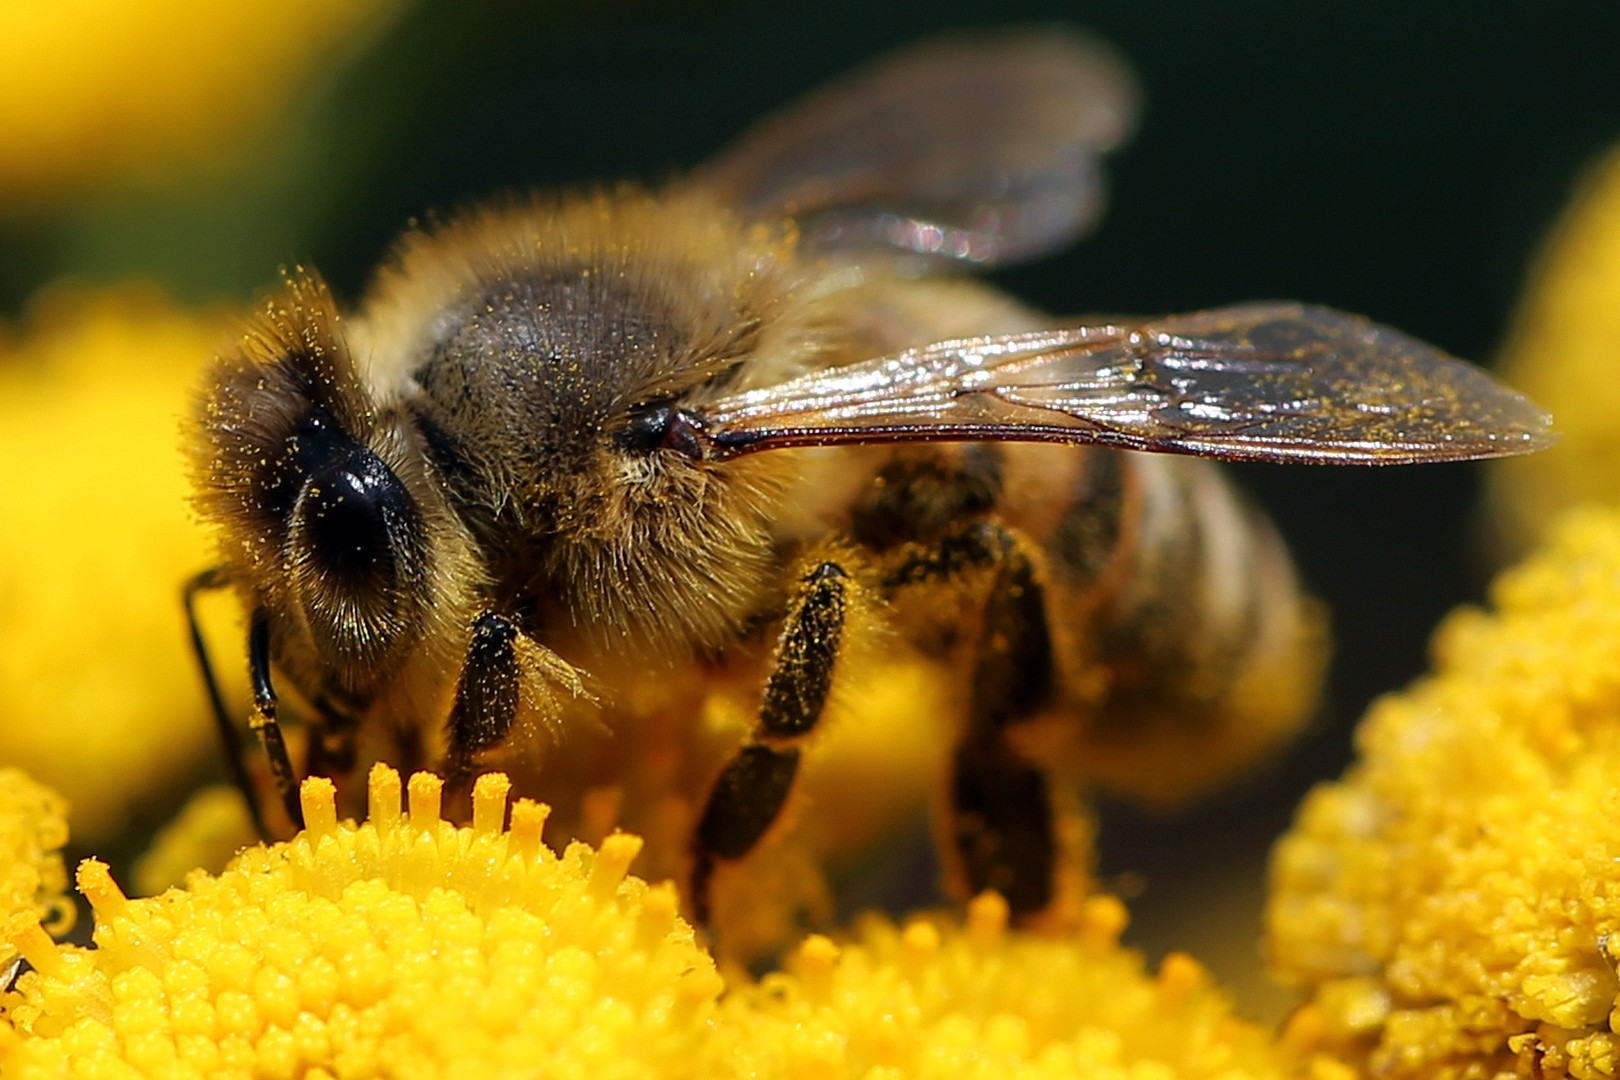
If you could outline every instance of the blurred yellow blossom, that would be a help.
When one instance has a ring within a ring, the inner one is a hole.
[[[54,0],[50,3],[0,3],[0,148],[0,200],[54,194],[117,176],[152,173],[221,159],[241,149],[284,109],[289,100],[331,61],[339,46],[356,39],[403,5],[402,0],[291,0],[272,5],[243,5],[200,0]]]
[[[60,796],[14,768],[0,768],[0,980],[18,955],[12,940],[38,930],[40,926],[56,934],[72,927],[74,909],[64,896],[68,881],[60,852],[67,839],[65,808]]]
[[[1494,1075],[1609,1077],[1620,1075],[1620,987],[1613,944],[1620,936],[1620,621],[1620,510],[1590,509],[1566,517],[1542,551],[1500,577],[1491,590],[1494,613],[1466,609],[1451,616],[1437,634],[1433,676],[1376,704],[1357,732],[1360,760],[1340,782],[1317,788],[1274,854],[1268,923],[1270,956],[1278,973],[1315,995],[1294,1026],[1325,1044],[1354,1052],[1381,1077],[1480,1077]]]
[[[185,886],[146,900],[128,900],[98,861],[81,864],[78,883],[96,913],[95,947],[36,946],[0,1023],[0,1063],[7,1078],[55,1076],[534,1076],[543,1064],[549,1075],[615,1077],[696,1075],[699,1052],[710,1036],[722,979],[677,912],[675,890],[625,876],[641,841],[616,833],[597,850],[575,843],[559,858],[540,842],[546,808],[523,799],[515,802],[506,828],[508,782],[496,774],[478,781],[471,827],[456,828],[440,818],[440,781],[424,773],[412,778],[403,808],[399,774],[380,766],[371,775],[369,820],[361,826],[338,821],[331,782],[307,780],[301,793],[308,828],[291,842],[248,849],[219,877],[194,872]]]
[[[189,515],[178,425],[192,384],[228,325],[224,314],[177,311],[152,287],[134,285],[98,291],[63,285],[41,294],[26,321],[10,334],[0,325],[0,458],[9,464],[0,492],[0,763],[17,766],[63,793],[71,809],[74,836],[90,843],[124,826],[143,798],[198,767],[213,749],[205,702],[187,646],[178,590],[185,578],[205,565],[211,552]]]
[[[1535,539],[1559,510],[1593,498],[1620,504],[1620,400],[1609,389],[1620,361],[1620,151],[1616,151],[1589,172],[1579,194],[1543,251],[1503,358],[1502,374],[1553,414],[1562,440],[1549,452],[1495,463],[1492,468],[1495,500],[1506,523],[1521,542]]]
[[[235,785],[221,784],[203,788],[192,795],[175,818],[158,831],[152,842],[135,866],[132,880],[135,892],[142,896],[150,896],[181,884],[192,871],[200,869],[214,874],[222,871],[237,853],[260,840],[246,797]]]

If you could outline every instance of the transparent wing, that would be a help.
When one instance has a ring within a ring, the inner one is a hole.
[[[1064,245],[1089,228],[1101,211],[1100,155],[1125,140],[1138,113],[1136,85],[1122,59],[1106,44],[1075,32],[1050,30],[943,37],[895,54],[832,84],[760,123],[719,156],[705,175],[736,206],[755,217],[796,217],[805,243],[814,248],[855,253],[887,252],[926,260],[982,263],[1020,260]]]
[[[1327,308],[1277,302],[1248,304],[1159,319],[1144,324],[1067,327],[1018,335],[946,341],[715,400],[697,414],[715,452],[722,455],[793,446],[928,440],[1058,441],[1241,460],[1367,464],[1392,464],[1505,456],[1540,449],[1552,441],[1548,416],[1485,372],[1385,326]]]

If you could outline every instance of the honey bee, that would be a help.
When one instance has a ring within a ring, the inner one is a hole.
[[[221,561],[186,589],[199,658],[239,784],[255,797],[243,739],[218,691],[195,619],[197,593],[228,588],[245,605],[254,732],[278,799],[254,800],[263,827],[280,805],[295,823],[300,775],[329,774],[346,790],[368,758],[441,771],[455,791],[490,764],[530,755],[533,787],[576,832],[595,793],[632,782],[673,797],[640,804],[637,831],[677,835],[663,856],[696,920],[712,917],[717,872],[746,860],[778,821],[856,646],[909,651],[954,689],[936,738],[948,744],[941,848],[961,894],[996,888],[1021,917],[1051,905],[1063,854],[1054,809],[1080,780],[1156,792],[1205,778],[1230,763],[1186,748],[1211,732],[1253,751],[1312,707],[1324,652],[1319,622],[1275,533],[1206,459],[1386,465],[1522,454],[1549,442],[1547,417],[1484,373],[1384,326],[1322,307],[1272,301],[1144,320],[1054,321],[954,272],[1024,260],[1071,241],[1097,216],[1100,157],[1129,135],[1136,99],[1129,71],[1104,44],[1051,29],[927,42],[835,83],[763,123],[694,175],[657,188],[609,187],[500,200],[406,235],[355,312],[343,315],[318,276],[294,271],[210,371],[192,420],[196,506],[220,537]],[[727,743],[692,720],[719,690],[751,701],[750,729]],[[291,691],[302,720],[299,739],[283,737],[277,694]],[[1164,756],[1148,768],[1129,754],[1143,745]]]

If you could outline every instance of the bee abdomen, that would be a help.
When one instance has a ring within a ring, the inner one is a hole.
[[[1063,765],[1088,780],[1157,802],[1174,801],[1211,785],[1281,741],[1304,721],[1315,701],[1326,649],[1319,607],[1302,593],[1288,554],[1269,523],[1214,465],[1197,459],[1089,450],[1071,486],[1071,498],[1046,537],[1054,621],[1064,626],[1058,645],[1065,692]]]

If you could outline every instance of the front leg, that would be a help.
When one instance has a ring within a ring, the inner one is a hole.
[[[578,671],[524,632],[513,619],[495,612],[485,612],[475,619],[448,720],[448,745],[443,770],[447,784],[456,791],[469,787],[481,753],[507,744],[520,714],[531,713],[547,728],[556,727],[561,711],[556,691],[560,689],[574,698],[590,698]]]
[[[200,572],[187,581],[183,589],[182,598],[191,644],[215,722],[215,726],[232,780],[248,804],[256,831],[262,837],[268,837],[261,801],[247,764],[246,748],[221,692],[197,612],[196,601],[199,594],[227,589],[229,582],[222,568],[216,566]]]
[[[270,649],[269,613],[260,607],[251,615],[249,635],[249,672],[253,698],[253,707],[249,723],[250,728],[258,738],[266,754],[277,793],[295,830],[302,827],[303,819],[298,787],[298,779],[278,720],[277,697],[272,683]]]
[[[221,567],[213,567],[196,575],[185,584],[182,597],[191,641],[232,781],[246,800],[257,834],[268,840],[276,834],[267,818],[264,795],[253,779],[247,760],[249,751],[226,705],[203,634],[196,603],[199,594],[228,588],[230,583]],[[269,614],[261,608],[251,616],[248,645],[249,676],[254,700],[249,724],[265,754],[276,792],[294,830],[302,825],[301,805],[297,791],[299,771],[293,761],[278,718],[279,706],[272,675]],[[316,719],[305,728],[308,735],[304,775],[343,776],[353,772],[358,723],[353,713],[321,695],[312,703]]]
[[[844,634],[854,583],[839,563],[823,560],[802,577],[778,642],[758,717],[749,739],[724,766],[707,799],[692,839],[691,908],[696,922],[707,925],[711,910],[711,883],[717,862],[739,860],[752,851],[782,812],[798,772],[802,740],[814,731],[824,712]]]
[[[271,836],[258,786],[253,783],[246,759],[246,750],[227,708],[215,674],[196,609],[197,595],[226,588],[230,585],[222,567],[213,567],[194,576],[184,586],[183,601],[192,645],[233,782],[245,798],[258,835],[267,839]],[[277,700],[271,677],[268,612],[259,608],[252,616],[249,634],[249,672],[254,702],[249,724],[265,752],[277,793],[295,829],[302,821],[296,773],[277,719]]]

